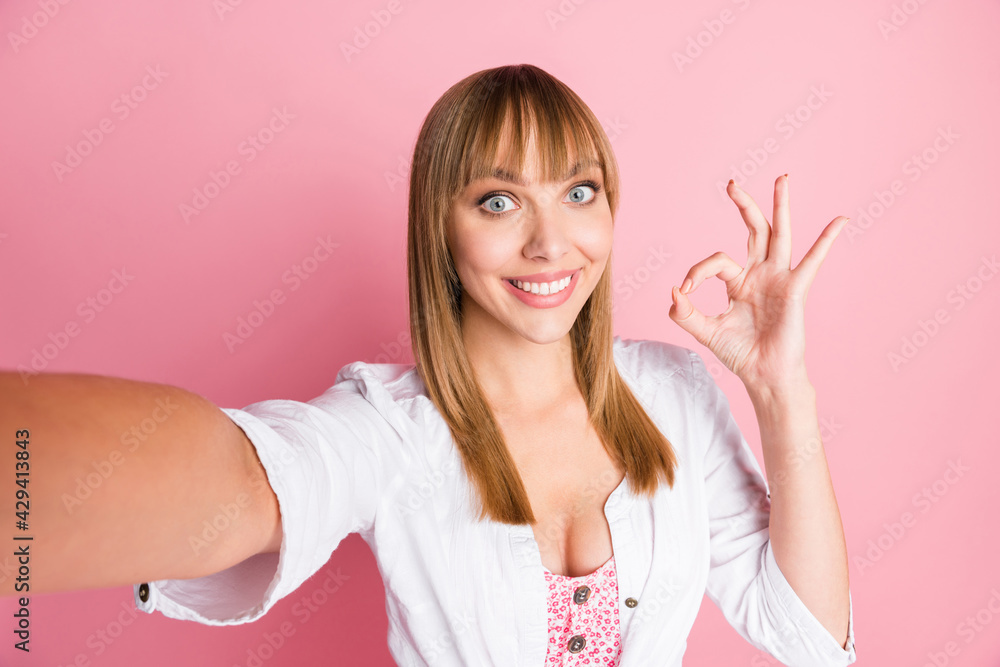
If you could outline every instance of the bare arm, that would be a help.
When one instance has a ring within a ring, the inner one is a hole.
[[[166,578],[193,578],[221,571],[257,553],[279,551],[282,532],[277,500],[249,438],[217,406],[197,394],[171,386],[97,375],[48,373],[33,377],[26,387],[17,373],[1,372],[0,377],[0,540],[13,545],[12,535],[31,535],[30,593],[125,585]],[[28,430],[30,512],[27,531],[15,530],[15,472],[18,430]],[[14,595],[14,575],[0,585],[0,595]]]
[[[749,391],[757,415],[771,499],[769,534],[775,561],[800,599],[843,648],[847,648],[850,612],[848,560],[845,535],[822,441],[816,404],[816,391],[804,378],[800,384],[792,384],[775,391]]]

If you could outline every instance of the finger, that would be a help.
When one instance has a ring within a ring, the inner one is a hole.
[[[768,255],[768,260],[774,262],[781,268],[786,270],[790,269],[791,251],[791,228],[789,202],[788,173],[776,178],[775,186],[772,225]]]
[[[690,293],[709,277],[717,276],[727,283],[740,275],[743,269],[724,252],[719,251],[692,266],[687,273],[681,287],[683,293]]]
[[[839,216],[828,224],[798,265],[792,272],[803,293],[807,292],[835,239],[849,219],[844,216]]]
[[[684,292],[675,286],[671,288],[673,303],[667,315],[682,328],[689,333],[700,343],[706,346],[710,338],[711,326],[707,317],[695,308],[693,304]]]
[[[768,222],[752,198],[731,180],[727,192],[736,204],[749,230],[747,266],[762,262],[767,258],[769,240],[771,231]]]

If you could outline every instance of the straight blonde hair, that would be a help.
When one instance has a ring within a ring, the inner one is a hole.
[[[478,516],[509,524],[534,524],[536,520],[523,483],[493,413],[468,358],[461,333],[461,287],[446,241],[446,226],[454,200],[470,182],[488,176],[499,166],[517,175],[522,172],[528,135],[535,136],[542,179],[550,182],[562,177],[569,168],[569,139],[578,153],[577,160],[593,159],[601,165],[613,221],[619,202],[619,171],[610,143],[595,115],[570,88],[540,68],[530,65],[510,65],[476,72],[451,87],[431,108],[418,135],[410,171],[407,252],[411,343],[416,366],[431,399],[448,424],[474,490],[478,491]],[[652,421],[619,374],[613,356],[611,259],[571,329],[574,371],[595,430],[610,457],[623,469],[633,492],[652,497],[662,480],[673,486],[676,458],[671,444]],[[500,141],[505,132],[512,135],[506,165],[495,165]]]

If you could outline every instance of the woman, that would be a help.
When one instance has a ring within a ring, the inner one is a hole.
[[[806,292],[845,218],[830,223],[796,269],[791,272],[787,174],[776,181],[773,229],[748,195],[731,183],[728,190],[751,232],[745,268],[719,252],[692,267],[680,289],[673,287],[670,317],[714,353],[747,387],[760,423],[769,487],[700,356],[677,345],[612,337],[610,266],[614,216],[619,200],[618,170],[608,139],[590,110],[567,86],[535,66],[519,65],[480,71],[450,88],[429,112],[416,143],[410,182],[408,252],[410,316],[415,366],[351,363],[340,370],[333,387],[312,401],[271,400],[226,410],[180,389],[94,376],[44,374],[25,391],[4,374],[5,429],[17,419],[53,443],[73,442],[71,458],[36,449],[41,498],[36,591],[135,583],[136,604],[145,611],[216,625],[253,621],[318,570],[346,535],[358,531],[372,548],[386,586],[390,652],[400,665],[680,664],[689,631],[706,591],[742,637],[789,665],[848,665],[855,661],[844,535],[818,431],[814,392],[805,373],[803,311]],[[66,505],[65,490],[163,397],[175,409],[130,454],[130,468],[83,502]],[[705,318],[686,296],[713,274],[726,281],[731,306],[721,316]],[[58,572],[57,563],[74,562],[73,572]]]

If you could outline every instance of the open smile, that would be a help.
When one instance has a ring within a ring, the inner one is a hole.
[[[527,305],[538,308],[550,308],[558,306],[568,300],[576,285],[581,271],[575,270],[503,279],[507,289]]]

